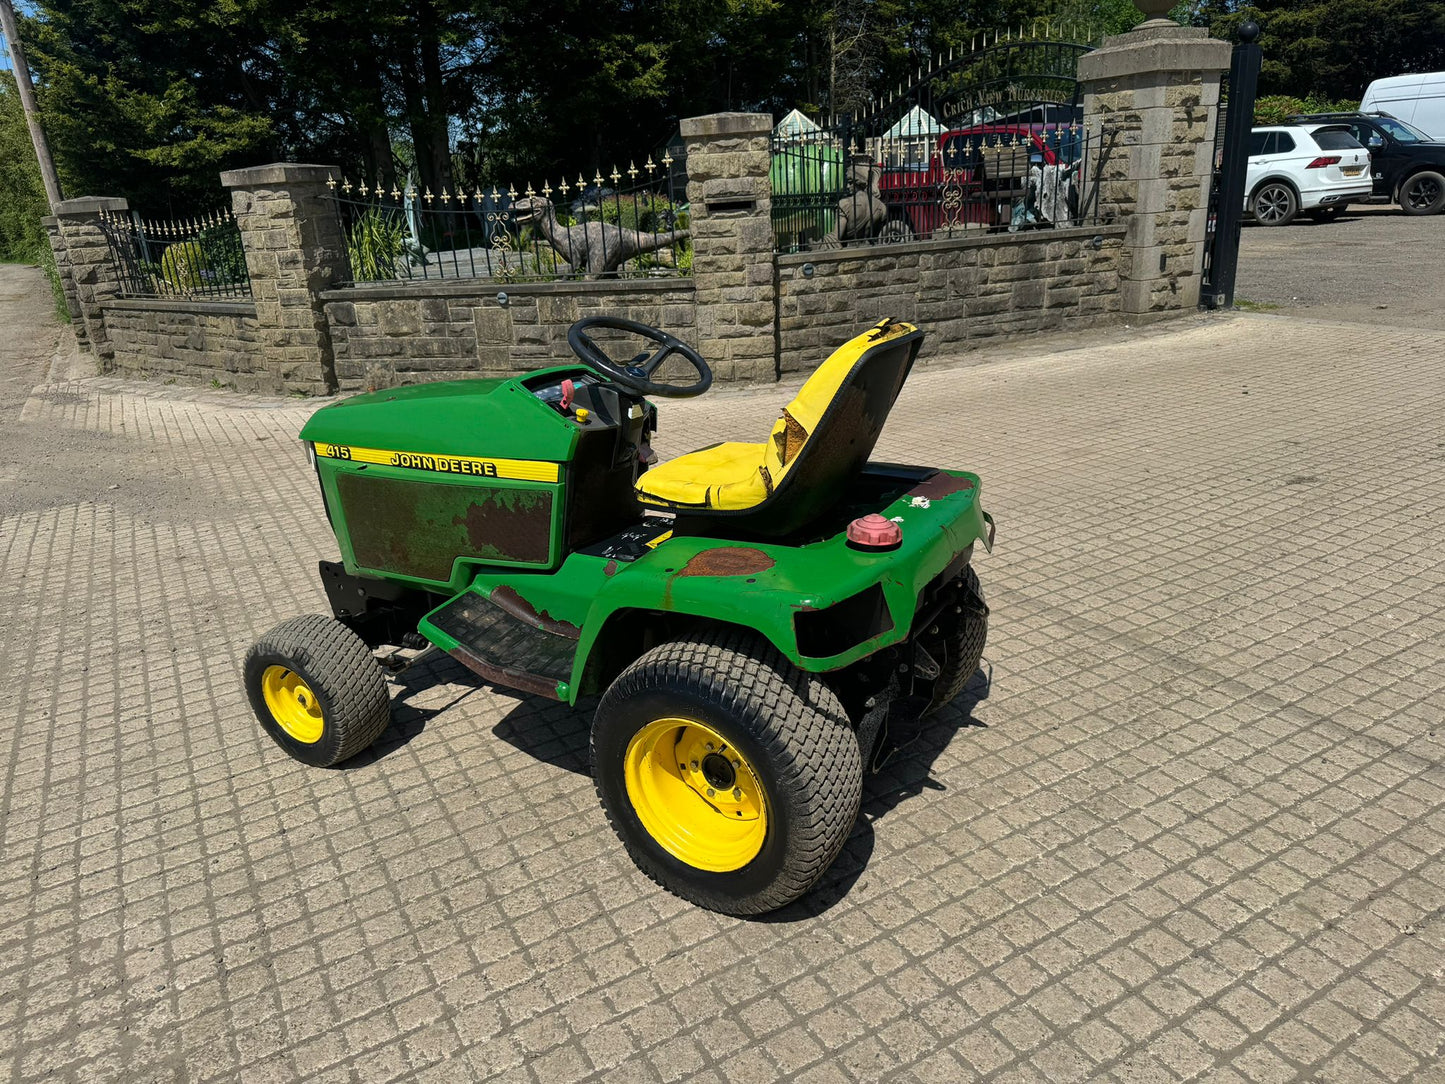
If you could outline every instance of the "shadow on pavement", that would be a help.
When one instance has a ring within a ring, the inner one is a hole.
[[[819,917],[843,899],[866,872],[875,846],[873,823],[926,789],[945,790],[932,774],[933,765],[959,731],[986,725],[971,717],[975,706],[990,696],[992,670],[986,662],[954,700],[930,718],[921,719],[904,711],[891,718],[872,772],[865,773],[860,815],[836,860],[804,898],[777,911],[750,919],[765,923],[789,923]],[[590,725],[597,699],[588,697],[575,708],[542,697],[526,696],[493,727],[493,735],[534,758],[577,775],[590,775]],[[446,655],[437,655],[403,672],[396,680],[403,690],[394,700],[392,725],[372,749],[348,766],[373,763],[406,744],[423,731],[429,719],[486,683]],[[441,683],[469,686],[444,705],[422,709],[405,704],[408,693]]]
[[[972,717],[973,708],[988,697],[991,687],[991,668],[986,663],[952,702],[928,718],[890,716],[885,742],[874,762],[874,771],[865,774],[860,815],[837,860],[804,897],[793,904],[754,920],[765,923],[788,923],[819,917],[843,899],[866,873],[875,845],[874,824],[905,801],[927,789],[947,789],[931,776],[934,762],[960,730],[986,726]]]
[[[394,689],[391,702],[391,722],[379,739],[366,752],[338,766],[342,770],[366,767],[379,761],[404,747],[424,731],[428,722],[438,714],[449,709],[476,690],[483,687],[486,683],[447,654],[435,651],[388,680]],[[442,685],[461,686],[460,690],[444,702],[422,708],[410,702],[413,697]]]

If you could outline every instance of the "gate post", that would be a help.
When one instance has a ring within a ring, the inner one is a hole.
[[[1233,305],[1239,247],[1246,190],[1249,143],[1262,58],[1262,48],[1256,43],[1261,29],[1256,22],[1248,21],[1239,28],[1240,42],[1233,47],[1228,87],[1228,100],[1222,139],[1214,141],[1221,149],[1221,162],[1213,202],[1215,218],[1201,304],[1211,309],[1224,309]]]
[[[330,330],[319,293],[339,281],[347,268],[345,240],[327,182],[337,168],[288,162],[222,172],[221,185],[231,190],[234,217],[241,232],[258,322],[258,344],[276,388],[320,394],[334,393],[338,388]]]
[[[1114,213],[1127,224],[1121,271],[1121,305],[1124,316],[1140,323],[1171,312],[1196,308],[1199,297],[1209,191],[1213,170],[1213,138],[1222,72],[1229,66],[1230,45],[1208,37],[1204,29],[1154,23],[1106,40],[1100,49],[1079,58],[1078,75],[1084,90],[1084,122],[1094,146],[1106,129],[1113,135],[1112,151],[1101,161],[1099,203],[1101,211]]]
[[[722,113],[683,119],[680,128],[687,147],[688,194],[694,250],[693,275],[697,313],[697,345],[722,380],[776,380],[776,307],[769,171],[772,120],[769,114]]]
[[[113,367],[114,351],[105,327],[103,305],[120,296],[120,279],[102,219],[104,213],[123,214],[128,211],[128,203],[124,198],[101,197],[83,197],[63,201],[55,206],[56,228],[61,247],[54,249],[59,267],[62,254],[70,267],[72,287],[81,319],[76,337],[88,343],[96,358],[99,373],[109,373]]]

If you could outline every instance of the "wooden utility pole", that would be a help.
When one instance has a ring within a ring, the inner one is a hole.
[[[11,0],[0,0],[0,30],[7,41],[17,87],[42,177],[50,209],[53,214],[62,199],[59,181],[40,120],[29,71],[17,30],[15,15]]]

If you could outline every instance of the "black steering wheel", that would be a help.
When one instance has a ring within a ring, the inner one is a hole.
[[[693,397],[704,393],[710,388],[713,378],[709,365],[695,349],[673,336],[654,327],[623,318],[596,316],[582,319],[569,326],[568,344],[579,359],[624,387],[643,395],[679,398]],[[644,351],[626,363],[618,363],[597,345],[588,333],[593,327],[632,333],[659,344],[659,348],[650,354]],[[667,358],[677,353],[698,372],[698,379],[690,385],[678,385],[654,382],[651,377]]]

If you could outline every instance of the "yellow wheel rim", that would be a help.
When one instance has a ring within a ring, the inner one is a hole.
[[[284,666],[272,665],[262,674],[262,689],[265,702],[272,717],[287,735],[304,744],[313,744],[320,740],[325,726],[322,711],[312,690],[298,674]]]
[[[627,795],[644,829],[670,854],[692,867],[711,872],[726,872],[742,868],[759,853],[767,833],[767,807],[758,777],[746,759],[713,729],[688,719],[662,718],[645,725],[630,741],[624,757],[624,777]]]

